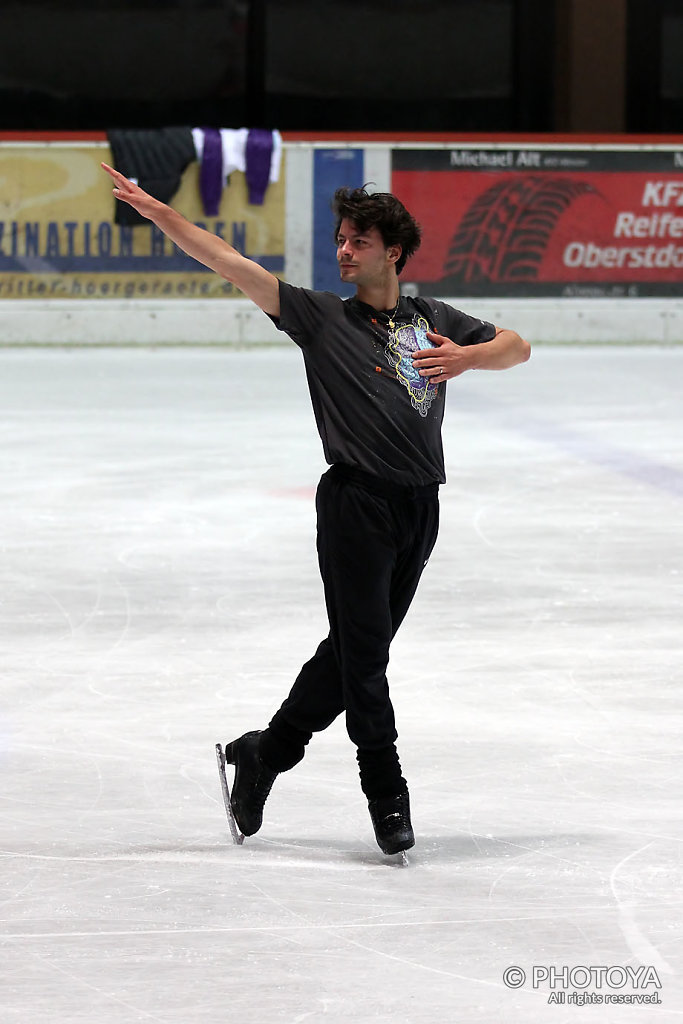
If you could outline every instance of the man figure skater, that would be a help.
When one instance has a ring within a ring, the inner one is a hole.
[[[398,276],[422,240],[418,224],[394,195],[340,188],[333,198],[340,279],[356,286],[352,300],[285,284],[221,239],[196,226],[103,163],[115,183],[114,194],[156,224],[181,249],[238,287],[302,348],[313,408],[329,469],[321,478],[316,495],[318,553],[330,631],[300,672],[287,698],[264,730],[246,733],[226,746],[226,762],[236,765],[231,804],[238,827],[248,837],[260,829],[265,801],[278,774],[296,766],[314,732],[322,731],[345,711],[347,732],[357,751],[361,787],[367,799],[377,842],[384,854],[400,853],[414,846],[408,791],[396,749],[397,732],[386,676],[390,644],[409,607],[438,533],[438,486],[445,482],[441,435],[446,381],[470,369],[505,369],[527,360],[530,346],[516,333],[475,319],[438,300],[401,297]]]

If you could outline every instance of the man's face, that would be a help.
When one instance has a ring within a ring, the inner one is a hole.
[[[385,281],[400,254],[400,246],[393,246],[386,248],[379,229],[374,226],[361,233],[352,221],[345,219],[340,224],[337,239],[337,258],[342,281],[360,285],[380,284]]]

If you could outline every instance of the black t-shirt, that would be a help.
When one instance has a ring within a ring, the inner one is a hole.
[[[402,297],[393,318],[394,328],[389,329],[388,317],[356,299],[343,300],[333,293],[314,291],[280,282],[280,316],[272,321],[302,349],[313,408],[327,463],[347,463],[398,485],[413,486],[445,481],[441,428],[444,411],[446,384],[433,385],[412,367],[412,353],[432,346],[426,335],[427,329],[446,336],[459,345],[472,345],[493,339],[496,328],[435,299]]]

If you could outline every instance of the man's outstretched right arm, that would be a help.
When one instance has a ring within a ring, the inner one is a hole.
[[[128,203],[143,216],[153,222],[180,248],[189,255],[232,283],[265,312],[272,316],[280,316],[279,280],[254,261],[243,256],[224,240],[193,224],[175,210],[151,196],[119,172],[102,162],[102,167],[112,178],[115,186],[113,192],[117,199]]]

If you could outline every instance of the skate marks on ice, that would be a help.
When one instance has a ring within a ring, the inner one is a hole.
[[[391,679],[414,798],[416,840],[409,871],[393,871],[375,842],[344,737],[327,734],[269,802],[265,827],[241,847],[232,843],[210,753],[217,715],[244,730],[267,717],[318,636],[321,599],[313,546],[313,509],[303,494],[317,480],[319,451],[297,350],[249,352],[252,392],[232,388],[240,353],[114,351],[5,353],[0,391],[7,469],[0,479],[6,573],[2,744],[3,1024],[154,1021],[182,1024],[226,1013],[245,1024],[292,1024],[301,1019],[339,1023],[573,1024],[646,1024],[634,1007],[577,1009],[570,1018],[547,1004],[547,992],[505,989],[501,975],[510,964],[650,964],[662,979],[662,1005],[647,1024],[681,1021],[680,683],[682,658],[680,501],[674,480],[683,467],[680,389],[683,349],[676,350],[539,350],[520,374],[463,377],[451,391],[445,429],[450,471],[438,551],[392,654]],[[425,664],[422,624],[443,614],[452,611]]]

